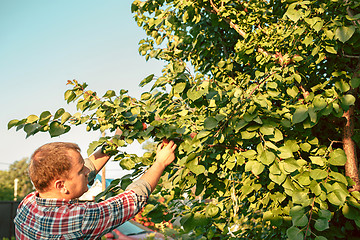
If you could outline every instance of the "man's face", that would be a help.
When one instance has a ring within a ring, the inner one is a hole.
[[[81,155],[81,154],[75,151],[71,150],[70,149],[69,154],[71,156],[72,166],[69,172],[68,177],[64,182],[66,188],[69,192],[69,199],[72,199],[77,198],[84,194],[88,189],[88,175],[90,171],[84,164],[84,160]]]

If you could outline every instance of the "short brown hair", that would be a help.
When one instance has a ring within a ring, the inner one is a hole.
[[[52,143],[49,143],[42,146],[35,151],[31,157],[29,168],[29,174],[30,178],[34,185],[37,191],[42,192],[47,190],[51,181],[58,177],[67,177],[68,172],[71,168],[71,162],[70,155],[68,154],[71,149],[80,153],[80,149],[78,145],[74,143],[60,142],[56,142]]]

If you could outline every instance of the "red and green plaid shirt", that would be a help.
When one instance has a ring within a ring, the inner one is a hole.
[[[150,187],[146,181],[139,180],[128,186],[127,191],[99,203],[89,202],[80,202],[73,200],[43,199],[39,197],[37,192],[29,194],[20,204],[18,208],[17,215],[14,220],[15,226],[16,239],[98,239],[135,215],[138,211],[144,207],[150,193]]]

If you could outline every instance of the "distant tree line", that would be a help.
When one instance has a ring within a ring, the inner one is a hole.
[[[29,193],[34,190],[27,171],[29,163],[28,158],[23,158],[22,160],[16,161],[12,164],[10,166],[8,171],[0,170],[0,201],[10,201],[14,200],[14,181],[17,177],[18,180],[17,189],[17,200],[21,200]]]

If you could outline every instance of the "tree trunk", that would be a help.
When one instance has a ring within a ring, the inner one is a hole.
[[[356,150],[356,145],[354,141],[353,142],[352,137],[354,133],[354,125],[355,111],[354,113],[355,106],[353,105],[354,106],[350,106],[349,110],[344,113],[343,117],[345,117],[346,121],[343,132],[343,148],[345,152],[347,157],[347,161],[345,165],[345,170],[346,176],[350,177],[355,183],[355,185],[349,190],[352,191],[360,191],[360,185],[359,172],[357,155]]]
[[[356,144],[351,137],[354,135],[355,108],[355,104],[350,106],[349,110],[345,112],[343,116],[346,120],[346,122],[343,131],[343,148],[345,152],[347,157],[347,161],[345,165],[345,170],[346,176],[350,177],[356,184],[348,191],[360,191],[359,168],[356,150]],[[353,77],[360,77],[359,71],[360,69],[360,61]],[[351,89],[350,92],[356,98],[357,93],[357,89]]]

